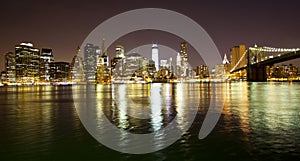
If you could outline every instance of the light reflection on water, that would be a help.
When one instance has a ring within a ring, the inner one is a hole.
[[[89,135],[82,125],[75,110],[72,95],[72,87],[64,86],[4,87],[0,88],[0,160],[81,160],[85,159],[94,160],[106,160],[110,158],[114,160],[239,160],[276,160],[299,159],[300,155],[300,83],[256,83],[238,82],[236,83],[216,84],[217,88],[221,88],[223,96],[226,96],[222,115],[214,131],[205,140],[198,140],[198,134],[209,105],[211,92],[211,84],[207,83],[194,84],[194,89],[198,91],[200,105],[195,121],[190,129],[173,145],[159,152],[143,155],[136,155],[122,154],[109,149],[101,145]],[[101,108],[108,119],[119,128],[127,130],[133,133],[148,133],[165,127],[172,121],[177,122],[177,127],[181,128],[187,124],[183,118],[188,116],[185,104],[188,99],[181,99],[190,96],[188,91],[180,90],[180,84],[155,84],[152,89],[150,84],[140,85],[118,85],[118,89],[109,85],[105,86],[99,85],[95,86],[79,87],[84,91],[95,90],[98,110],[95,115],[98,121],[98,127],[102,130],[108,130],[101,122],[103,118],[99,111]],[[122,144],[126,144],[126,133],[119,138]],[[88,98],[89,93],[81,97]],[[163,135],[156,138],[163,140]],[[140,108],[132,108],[136,106]],[[118,102],[112,100],[119,100]]]

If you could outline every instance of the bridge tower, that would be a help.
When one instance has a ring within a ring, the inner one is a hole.
[[[264,47],[258,47],[255,43],[254,47],[250,47],[248,48],[250,61],[251,64],[257,63],[261,61],[264,61],[266,59],[265,54],[265,52]]]
[[[261,64],[259,64],[260,61],[264,61],[265,59],[265,53],[263,49],[264,48],[258,47],[255,43],[254,47],[249,47],[247,51],[247,81],[256,82],[254,81],[258,82],[267,81],[267,76],[266,67],[268,66]]]

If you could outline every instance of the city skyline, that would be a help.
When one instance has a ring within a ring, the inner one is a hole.
[[[298,59],[300,56],[299,52],[300,48],[278,48],[254,45],[254,46],[247,47],[243,44],[236,46],[230,48],[230,62],[225,54],[222,63],[214,64],[214,68],[211,69],[205,64],[198,63],[196,67],[192,67],[188,62],[189,58],[189,48],[187,42],[180,42],[180,52],[172,51],[174,55],[167,58],[161,56],[160,45],[155,43],[147,47],[151,50],[150,57],[145,54],[143,49],[142,53],[132,51],[125,53],[126,47],[116,44],[114,56],[110,59],[107,53],[107,49],[105,45],[105,40],[103,38],[101,48],[91,43],[86,43],[82,51],[78,46],[77,51],[71,62],[55,62],[52,49],[46,48],[39,49],[32,43],[23,42],[15,46],[15,53],[10,52],[5,55],[5,71],[1,72],[1,82],[7,85],[34,85],[67,84],[75,84],[90,83],[94,84],[127,83],[163,83],[189,81],[191,82],[204,81],[223,81],[240,80],[255,81],[290,80],[299,81],[300,75],[299,67],[292,64],[288,64],[277,65],[288,60]],[[173,57],[177,52],[176,64],[173,64]]]
[[[141,2],[133,1],[130,3],[114,5],[114,2],[105,2],[93,1],[89,3],[83,3],[67,1],[60,2],[51,1],[37,2],[31,3],[31,1],[19,2],[4,2],[1,6],[1,18],[3,22],[0,33],[0,41],[1,45],[0,50],[0,69],[3,70],[4,66],[4,55],[8,52],[13,51],[13,44],[17,44],[23,41],[31,41],[37,43],[38,48],[52,48],[54,55],[58,61],[66,61],[70,62],[73,56],[76,51],[76,47],[83,41],[85,36],[96,26],[110,17],[128,10],[146,7],[153,7],[169,9],[187,15],[201,25],[209,34],[215,42],[221,54],[229,53],[229,48],[236,45],[241,44],[248,46],[255,44],[290,48],[299,46],[300,39],[297,33],[300,24],[297,12],[297,1],[256,1],[246,2],[228,1],[196,2],[188,1],[184,2],[168,1],[157,1]],[[161,44],[177,49],[175,43],[170,41],[174,36],[166,33],[149,31],[143,32],[136,32],[126,36],[116,41],[117,44],[124,44],[129,50],[143,44],[155,41]],[[107,49],[109,54],[113,50],[114,45]],[[24,6],[28,12],[19,12]]]

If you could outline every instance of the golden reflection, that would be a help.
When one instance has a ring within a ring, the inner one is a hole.
[[[150,97],[151,103],[151,124],[154,131],[156,131],[160,129],[161,128],[163,119],[162,114],[162,94],[161,96],[162,84],[160,83],[155,83],[157,84],[152,84],[151,89],[151,93]]]
[[[183,93],[183,84],[179,83],[178,83],[175,85],[176,89],[176,94],[175,101],[177,114],[176,121],[178,123],[178,127],[179,129],[183,129],[181,125],[185,124],[184,123],[184,120],[185,112],[183,104],[184,104]]]
[[[240,91],[240,96],[241,94],[240,101],[240,102],[238,114],[240,116],[240,120],[239,120],[241,125],[240,127],[243,132],[247,135],[249,134],[250,130],[250,120],[249,115],[250,117],[249,104],[249,99],[248,99],[249,93],[247,85],[245,82],[241,82],[239,87]]]
[[[240,125],[239,127],[244,133],[247,137],[250,132],[250,120],[249,91],[247,82],[234,82],[232,83],[224,84],[222,88],[223,88],[223,93],[226,98],[224,102],[224,106],[223,111],[225,123],[235,122],[236,120],[235,116],[238,116],[238,120]],[[228,128],[231,128],[232,126],[233,125],[229,124],[225,126]],[[248,137],[244,138],[248,140]]]
[[[18,87],[8,87],[10,88],[14,88],[15,94],[14,99],[10,99],[6,100],[16,104],[15,115],[17,125],[13,127],[16,133],[24,134],[24,136],[19,142],[24,142],[32,143],[37,141],[37,140],[41,141],[41,139],[44,141],[51,140],[53,130],[52,128],[53,122],[55,122],[56,116],[55,118],[56,113],[55,112],[56,104],[55,99],[53,96],[53,92],[52,87],[44,86],[22,86]],[[30,137],[25,137],[29,134],[24,133],[27,129],[33,132]],[[19,140],[14,140],[17,142]]]
[[[126,90],[127,92],[126,87],[128,87],[124,85],[120,85],[118,89],[118,98],[119,102],[118,106],[119,110],[119,127],[125,129],[129,126],[128,118],[127,113],[127,109],[128,103],[127,105]]]

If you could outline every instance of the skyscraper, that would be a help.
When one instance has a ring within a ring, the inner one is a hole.
[[[201,66],[197,66],[195,72],[196,72],[196,76],[201,79],[204,78],[208,78],[209,76],[209,70],[207,66],[205,65],[199,65]]]
[[[117,59],[118,58],[124,58],[125,56],[125,52],[124,47],[120,45],[116,45],[115,50]]]
[[[173,60],[171,56],[169,59],[169,70],[173,73],[174,73],[173,64]]]
[[[237,65],[236,69],[237,69],[246,65],[247,61],[246,63],[246,57],[245,55],[242,59],[242,56],[246,50],[246,49],[245,45],[238,45],[240,46],[235,46],[230,49],[231,61],[231,68],[235,67]]]
[[[160,62],[160,68],[167,69],[168,67],[168,61],[165,59],[161,59]]]
[[[180,54],[184,63],[187,63],[188,62],[187,47],[187,43],[185,42],[181,42],[180,48],[181,46],[180,50]]]
[[[88,82],[95,82],[96,80],[96,73],[97,61],[100,56],[100,48],[97,46],[92,45],[94,44],[89,44],[88,42],[84,48],[84,62],[85,78]]]
[[[33,44],[31,43],[21,43],[20,45],[16,45],[15,47],[16,65],[16,81],[19,83],[33,83],[39,80],[39,74],[40,54],[40,50],[37,48],[33,47]]]
[[[5,56],[5,64],[6,76],[6,80],[4,80],[8,83],[15,83],[16,81],[16,67],[15,69],[16,65],[15,54],[11,52],[8,52]]]
[[[181,42],[180,47],[180,49],[181,63],[182,61],[181,66],[182,71],[181,74],[182,72],[181,76],[186,77],[188,77],[189,71],[188,57],[187,50],[187,43],[185,42]]]
[[[53,53],[52,54],[52,49],[47,49],[43,48],[41,51],[40,60],[40,66],[39,71],[40,81],[43,82],[49,82],[50,80],[50,62],[51,64],[54,60]]]
[[[111,66],[112,74],[115,70],[115,68],[118,68],[118,70],[123,70],[123,66],[122,59],[126,58],[125,57],[125,53],[124,55],[125,52],[124,47],[120,45],[116,45],[115,49],[115,53],[116,55],[111,61]]]
[[[109,66],[109,58],[107,54],[107,50],[105,46],[105,39],[103,39],[101,49],[101,56],[99,57],[103,58],[103,61],[102,61],[105,67],[108,68]]]
[[[70,63],[66,62],[53,62],[51,63],[50,64],[50,74],[51,82],[67,82],[69,77],[70,67]]]
[[[159,54],[158,56],[159,52],[159,49],[157,44],[153,44],[152,47],[152,59],[155,63],[156,72],[157,71],[159,70]]]
[[[109,84],[111,81],[111,73],[109,69],[106,65],[104,57],[101,56],[98,60],[97,67],[96,82],[98,84]]]
[[[79,54],[80,50],[79,46],[77,49],[77,53],[73,58],[72,63],[71,61],[70,72],[69,77],[71,82],[80,83],[84,82],[85,80],[84,68],[83,64],[83,60],[81,56]]]
[[[227,58],[226,52],[224,55],[223,62],[221,63],[226,64],[230,64],[229,60]]]
[[[177,53],[176,64],[176,66],[181,67],[181,57],[180,53]]]

